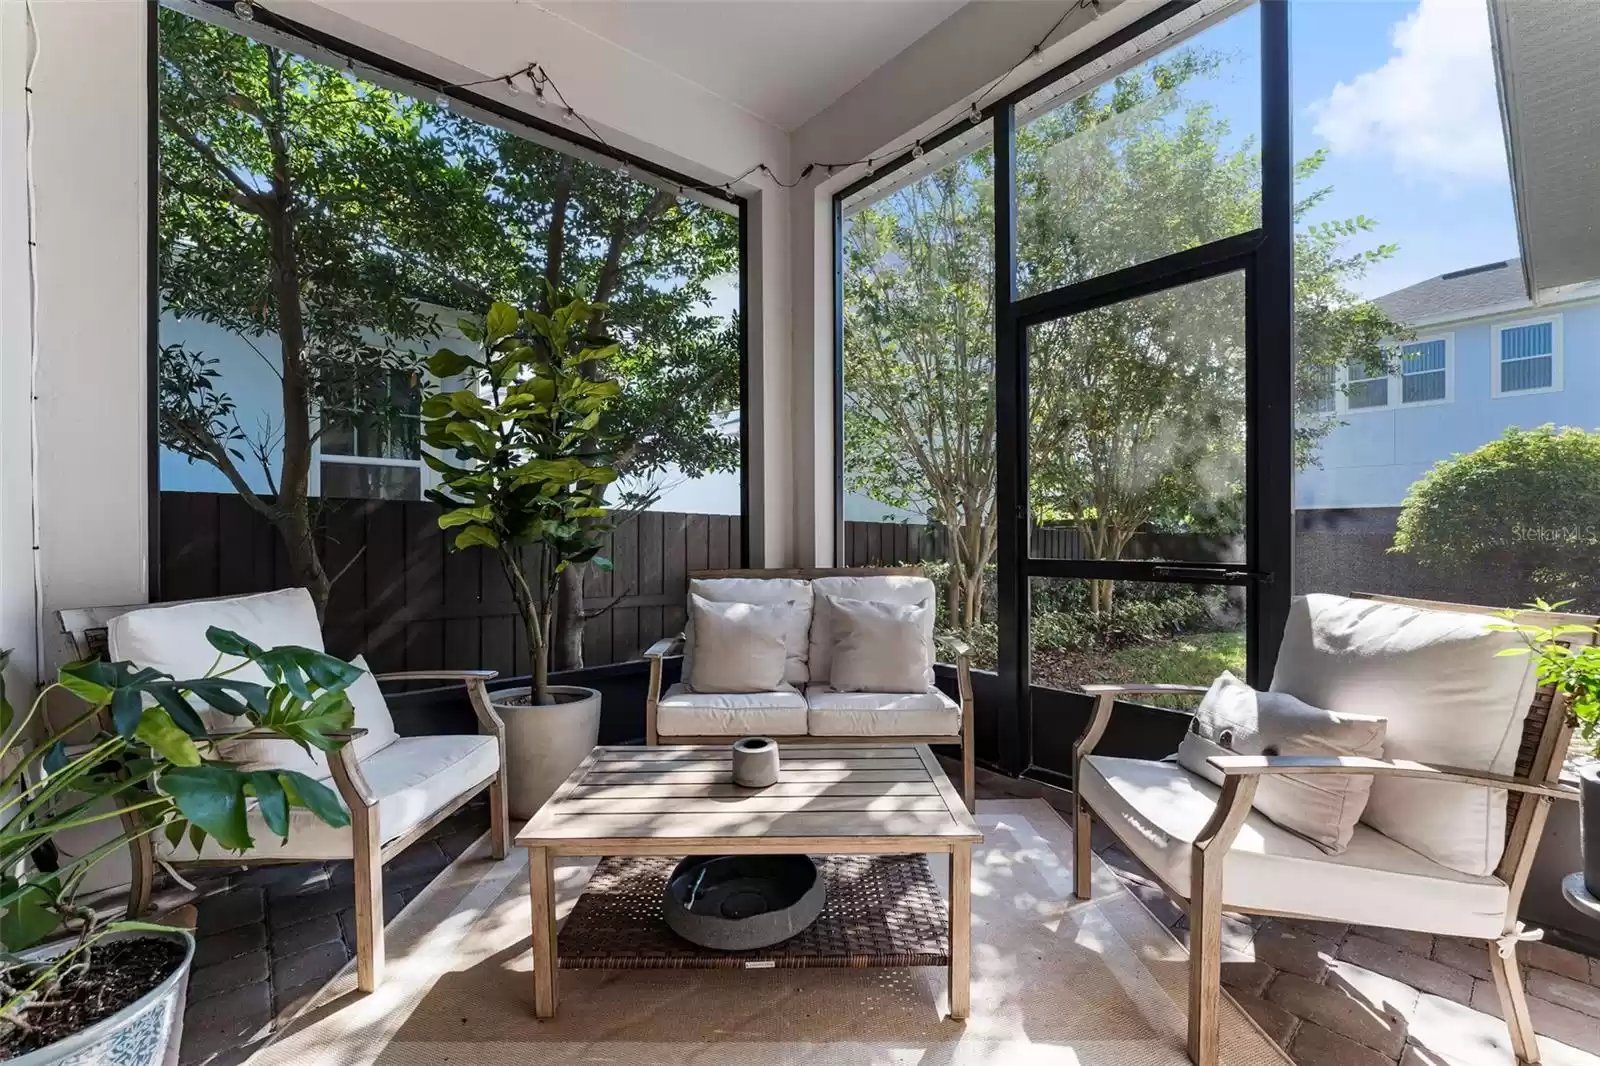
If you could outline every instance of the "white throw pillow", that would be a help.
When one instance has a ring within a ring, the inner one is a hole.
[[[786,658],[785,681],[792,685],[803,686],[811,679],[808,670],[808,640],[812,614],[813,594],[811,582],[799,579],[761,578],[697,578],[690,581],[689,593],[711,601],[790,606],[797,609],[790,617],[790,625],[785,634]],[[696,647],[693,616],[692,611],[686,619],[681,677],[686,680],[692,676]]]
[[[1376,717],[1338,713],[1314,707],[1286,693],[1259,692],[1226,671],[1213,684],[1197,709],[1190,731],[1184,735],[1177,754],[1178,762],[1190,771],[1220,786],[1225,776],[1206,761],[1219,755],[1312,755],[1384,757],[1385,720]],[[1333,854],[1344,851],[1367,804],[1372,781],[1370,775],[1319,775],[1261,776],[1252,806],[1267,818]]]
[[[810,630],[808,663],[811,683],[830,684],[833,640],[830,609],[826,600],[830,597],[908,605],[926,605],[931,609],[927,612],[924,636],[927,645],[929,666],[923,689],[934,687],[934,677],[931,664],[934,660],[934,585],[928,578],[914,575],[871,575],[867,576],[833,576],[814,579],[812,583],[815,598]]]
[[[832,636],[830,686],[838,692],[918,693],[928,691],[931,666],[926,635],[933,609],[930,604],[899,604],[825,596],[831,616]]]
[[[1499,650],[1521,645],[1519,636],[1490,629],[1496,617],[1443,611],[1315,593],[1293,602],[1271,686],[1320,708],[1386,718],[1385,758],[1501,773],[1513,772],[1524,719],[1538,686],[1528,657],[1496,657]],[[1425,780],[1381,777],[1374,779],[1363,823],[1450,868],[1472,875],[1491,875],[1504,852],[1506,795],[1502,789]]]
[[[760,605],[736,602],[720,603],[690,594],[690,615],[696,636],[697,652],[686,685],[691,691],[705,693],[768,692],[790,688],[784,680],[786,663],[785,633],[791,628],[796,608],[784,605]]]

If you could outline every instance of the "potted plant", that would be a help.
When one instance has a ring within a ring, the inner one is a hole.
[[[160,1066],[166,1059],[195,944],[190,933],[151,921],[110,919],[79,899],[78,890],[95,864],[142,836],[162,832],[174,845],[187,836],[197,849],[208,835],[233,851],[251,848],[246,805],[253,801],[271,832],[287,840],[291,808],[302,807],[331,826],[349,825],[349,813],[329,787],[298,772],[241,768],[227,761],[218,742],[246,737],[278,737],[325,751],[337,750],[349,737],[354,714],[345,690],[362,671],[334,657],[297,646],[261,649],[215,627],[206,635],[217,652],[254,661],[271,683],[262,685],[233,678],[239,667],[212,668],[205,677],[185,681],[124,662],[85,661],[64,666],[17,722],[0,688],[0,1044],[0,1058],[20,1066],[113,1062],[128,1066]],[[121,832],[86,854],[64,862],[50,842],[61,831],[94,823],[121,824]],[[64,690],[81,705],[65,726],[34,747],[27,744],[48,698]],[[214,733],[201,718],[203,707],[239,724]]]
[[[1580,782],[1580,836],[1585,886],[1592,897],[1600,898],[1600,626],[1571,623],[1548,625],[1512,622],[1496,624],[1495,628],[1521,634],[1527,647],[1505,649],[1500,655],[1532,655],[1538,681],[1543,685],[1551,685],[1568,699],[1568,713],[1576,720],[1575,736],[1591,759],[1577,769]],[[1540,599],[1530,606],[1545,613],[1558,611],[1566,602],[1552,604]],[[1507,611],[1506,616],[1514,620],[1519,612]]]
[[[591,344],[585,332],[604,306],[547,285],[548,314],[496,301],[482,322],[460,321],[462,334],[482,347],[474,356],[441,349],[428,360],[431,373],[440,379],[461,378],[462,388],[429,397],[422,406],[424,442],[438,454],[425,454],[425,460],[440,476],[440,485],[426,494],[441,506],[440,527],[454,531],[453,549],[486,548],[497,554],[525,631],[532,671],[531,686],[497,690],[494,703],[506,725],[510,811],[517,817],[530,817],[598,741],[601,694],[590,688],[549,684],[549,646],[561,572],[585,561],[608,570],[611,563],[598,555],[607,527],[604,492],[618,475],[609,462],[613,443],[603,416],[621,389],[603,370],[620,349],[616,343]]]

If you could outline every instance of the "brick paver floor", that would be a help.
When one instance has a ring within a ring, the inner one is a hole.
[[[1300,1066],[1501,1066],[1511,1059],[1483,942],[1339,924],[1228,917],[1225,926],[1224,981],[1232,995]],[[344,862],[297,864],[206,876],[198,885],[198,948],[191,977],[182,1049],[183,1066],[231,1066],[244,1060],[272,1030],[353,957],[352,866]],[[1560,1044],[1545,1059],[1552,1066],[1600,1066],[1600,959],[1537,942],[1520,948],[1536,1031]],[[487,810],[480,805],[463,810],[385,866],[386,910],[391,917],[487,829]],[[1096,836],[1095,849],[1158,919],[1183,939],[1187,920],[1139,865],[1108,836]],[[980,795],[1005,796],[990,785]]]
[[[1340,924],[1231,916],[1225,917],[1223,981],[1230,993],[1299,1066],[1504,1066],[1512,1061],[1497,994],[1488,967],[1486,942]],[[1600,1066],[1600,959],[1538,942],[1519,947],[1536,1032],[1562,1044],[1545,1055],[1549,1066]],[[1093,847],[1155,916],[1186,941],[1187,919],[1149,876],[1148,871],[1108,836],[1097,833]]]
[[[279,1019],[289,1016],[339,971],[354,954],[353,866],[348,861],[255,867],[248,870],[206,872],[191,878],[197,893],[174,889],[161,893],[164,905],[192,897],[198,909],[197,948],[189,983],[181,1049],[182,1066],[232,1066],[248,1057],[273,1031]],[[391,918],[488,828],[487,808],[479,802],[456,813],[386,865],[384,879],[386,917]]]

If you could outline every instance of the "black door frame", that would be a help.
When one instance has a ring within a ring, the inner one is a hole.
[[[996,293],[998,480],[999,682],[1010,711],[1000,719],[1000,765],[1009,772],[1022,775],[1034,769],[1029,665],[1030,585],[1034,577],[1113,578],[1247,588],[1246,639],[1248,680],[1258,685],[1271,676],[1290,601],[1293,532],[1292,135],[1289,65],[1288,0],[1257,0],[1260,23],[1262,214],[1259,228],[1019,300],[1016,295],[1014,145],[1014,107],[1030,90],[1009,94],[996,114],[995,214]],[[1245,564],[1189,563],[1177,566],[1135,561],[1037,559],[1030,553],[1028,501],[1028,327],[1233,272],[1244,275],[1246,327]],[[1042,774],[1059,780],[1065,768],[1039,767]]]
[[[992,125],[994,152],[994,203],[997,474],[998,768],[1016,776],[1034,769],[1028,668],[1030,579],[1034,577],[1105,577],[1247,587],[1246,637],[1249,680],[1257,685],[1271,676],[1290,601],[1293,539],[1293,163],[1288,0],[1254,0],[1260,13],[1261,221],[1259,228],[1020,300],[1016,292],[1015,107],[1037,91],[1102,57],[1195,5],[1196,0],[1172,0],[1064,63],[1007,94],[981,112]],[[1027,503],[1027,326],[1236,271],[1244,275],[1246,328],[1246,564],[1183,564],[1156,575],[1157,562],[1050,560],[1029,558]],[[844,200],[913,161],[909,152],[835,193],[835,526],[842,532],[844,515],[842,207]],[[921,144],[926,150],[963,132],[961,122]],[[1040,767],[1040,775],[1060,780],[1061,771]]]

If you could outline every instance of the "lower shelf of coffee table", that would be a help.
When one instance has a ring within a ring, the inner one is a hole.
[[[654,857],[608,857],[602,860],[558,934],[558,967],[565,969],[772,969],[948,966],[949,962],[948,912],[923,855],[815,857],[828,889],[826,903],[816,922],[788,941],[761,950],[732,952],[701,948],[682,939],[668,928],[662,915],[663,892],[676,859]]]

